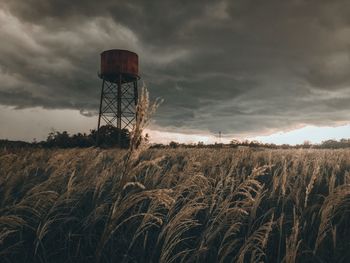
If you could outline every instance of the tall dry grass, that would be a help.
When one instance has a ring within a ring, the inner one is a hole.
[[[349,251],[350,187],[349,182],[350,150],[280,150],[188,149],[146,150],[138,153],[129,165],[126,178],[124,172],[124,162],[128,151],[103,150],[91,148],[64,150],[20,150],[13,152],[2,150],[0,160],[0,256],[2,262],[251,262],[348,262]]]
[[[350,254],[350,172],[350,150],[265,150],[243,149],[148,149],[142,137],[142,128],[146,125],[155,106],[149,105],[146,90],[140,98],[144,100],[138,108],[138,125],[132,133],[132,147],[128,150],[75,149],[63,150],[0,150],[0,262],[287,262],[349,262]]]

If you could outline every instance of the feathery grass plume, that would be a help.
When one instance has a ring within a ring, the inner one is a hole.
[[[283,198],[286,194],[287,176],[287,163],[285,159],[283,166],[283,170],[280,181],[280,185],[282,193],[281,197]]]
[[[228,229],[225,233],[219,248],[218,253],[219,262],[221,263],[226,261],[229,256],[233,251],[237,251],[239,248],[243,239],[239,237],[239,232],[241,231],[243,224],[243,220],[238,219],[237,222],[233,223]],[[244,215],[244,212],[243,214],[242,214],[238,216]],[[242,211],[237,211],[240,212]]]
[[[144,160],[141,162],[137,163],[135,167],[133,167],[133,173],[138,175],[137,178],[138,181],[142,182],[147,189],[151,189],[155,188],[156,185],[160,183],[161,178],[159,178],[163,169],[161,163],[168,158],[165,154],[164,156],[158,157],[151,160]],[[168,188],[167,186],[163,186],[164,188]]]
[[[317,176],[319,176],[320,172],[320,166],[318,162],[315,165],[316,167],[312,173],[312,175],[308,184],[306,188],[305,197],[304,207],[306,208],[307,206],[309,195],[310,195],[312,190],[314,187],[315,181],[316,183]]]
[[[67,185],[66,191],[67,195],[67,197],[68,199],[73,189],[73,184],[75,183],[76,179],[75,170],[74,170],[69,177],[69,179]]]
[[[130,134],[130,145],[127,153],[125,157],[124,166],[123,170],[122,175],[121,185],[124,185],[125,181],[126,180],[131,169],[131,162],[137,159],[141,152],[145,151],[148,147],[148,143],[144,136],[143,137],[143,132],[145,128],[150,123],[151,117],[155,112],[158,107],[162,101],[159,99],[152,103],[150,103],[149,98],[149,93],[146,87],[142,86],[141,92],[136,108],[136,121]]]
[[[334,226],[337,222],[333,222],[336,217],[339,222],[338,223],[343,223],[342,221],[349,220],[341,216],[345,211],[349,211],[350,207],[350,185],[341,185],[335,188],[334,192],[327,196],[320,210],[321,221],[319,227],[317,236],[315,244],[314,252],[315,254],[323,241],[327,236],[332,231]]]
[[[248,215],[248,212],[243,209],[232,204],[230,196],[224,198],[217,192],[215,192],[207,197],[207,201],[209,206],[208,213],[208,217],[206,221],[199,245],[198,251],[201,252],[196,255],[200,258],[205,257],[204,253],[212,247],[214,242],[218,239],[218,236],[222,235],[229,232],[228,228],[232,227],[237,222],[243,221],[240,218]]]
[[[249,206],[250,208],[255,201],[255,198],[264,186],[263,184],[258,181],[254,179],[247,179],[240,184],[237,189],[234,193],[235,198],[238,198],[239,201],[243,208]],[[243,197],[244,199],[241,198]]]
[[[138,182],[128,182],[128,183],[124,185],[123,190],[124,192],[129,193],[131,191],[135,189],[142,190],[140,191],[145,190],[145,186],[142,184]]]
[[[105,226],[98,245],[96,251],[97,260],[99,260],[102,252],[106,244],[117,230],[124,224],[128,222],[136,217],[144,217],[147,213],[136,212],[141,205],[146,201],[150,201],[155,200],[166,209],[169,210],[173,203],[174,203],[174,199],[170,195],[173,191],[169,189],[156,189],[154,190],[150,190],[134,193],[127,195],[122,199],[118,199],[111,207],[111,212],[107,219],[107,222]]]
[[[257,193],[254,197],[255,200],[252,205],[250,209],[250,214],[249,218],[248,229],[251,229],[252,226],[255,219],[256,219],[257,213],[258,210],[260,205],[264,198],[266,193],[267,193],[267,190],[263,188],[260,188]]]
[[[218,205],[218,209],[214,210],[213,219],[207,227],[208,233],[205,239],[207,244],[210,245],[220,235],[224,235],[218,250],[218,256],[221,263],[234,251],[237,251],[242,242],[241,238],[237,236],[243,226],[247,227],[251,223],[249,223],[255,216],[256,210],[260,203],[263,193],[263,186],[256,179],[248,179],[242,182],[237,188]],[[259,173],[256,170],[252,172],[251,177],[256,178]],[[264,171],[264,169],[257,169],[260,171]]]
[[[272,214],[271,219],[266,223],[261,226],[245,240],[245,242],[241,248],[240,249],[236,258],[236,262],[241,263],[247,262],[244,260],[249,253],[250,258],[250,262],[261,262],[264,260],[265,256],[265,251],[269,237],[270,234],[273,228],[274,222],[274,214]]]
[[[330,193],[334,192],[335,186],[336,188],[337,173],[339,172],[340,168],[339,164],[337,164],[333,167],[332,172],[332,173],[329,179],[328,184],[329,188],[328,186],[328,192]]]
[[[155,112],[159,106],[162,100],[158,99],[154,102],[150,104],[149,97],[149,93],[146,87],[142,87],[141,92],[136,109],[136,121],[130,134],[130,146],[129,150],[130,158],[136,159],[140,152],[147,148],[147,142],[143,135],[144,128],[150,123],[151,117]]]
[[[286,249],[285,256],[283,260],[283,262],[288,263],[294,263],[296,262],[299,248],[302,241],[298,238],[300,230],[300,220],[297,214],[296,215],[296,210],[294,206],[293,211],[293,225],[291,234],[286,238]]]
[[[158,199],[153,199],[143,217],[141,222],[137,228],[131,240],[126,253],[124,254],[129,254],[133,247],[137,242],[138,240],[143,242],[142,248],[138,247],[138,251],[142,250],[145,254],[144,257],[151,257],[147,253],[147,247],[149,240],[153,238],[148,236],[151,235],[151,237],[153,232],[157,229],[159,230],[164,224],[170,207],[165,208],[162,204],[162,199],[160,203]],[[150,244],[149,247],[154,248],[154,244]]]
[[[184,205],[167,223],[163,228],[160,234],[158,240],[158,244],[162,240],[164,240],[161,249],[160,262],[169,263],[181,261],[185,261],[189,257],[191,252],[195,251],[195,246],[187,246],[190,244],[191,240],[195,238],[194,236],[189,234],[191,230],[195,229],[196,227],[201,226],[199,222],[196,218],[197,213],[208,206],[204,203],[200,202],[199,200],[194,199]]]
[[[285,167],[283,164],[283,167],[278,166],[274,171],[272,174],[272,191],[270,193],[270,197],[277,196],[279,196],[281,183],[280,172],[283,168],[284,171]]]
[[[36,233],[36,237],[34,255],[36,255],[38,251],[39,247],[40,247],[44,250],[45,250],[44,246],[42,240],[43,242],[44,237],[48,234],[49,230],[56,221],[56,219],[52,218],[54,219],[49,219],[44,222],[41,222],[37,228]]]

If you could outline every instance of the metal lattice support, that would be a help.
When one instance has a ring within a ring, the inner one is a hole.
[[[101,125],[101,121],[108,125],[118,128],[119,130],[126,129],[131,130],[136,119],[136,108],[138,97],[137,80],[130,82],[122,82],[122,77],[120,76],[117,81],[109,81],[103,78],[102,85],[100,103],[98,124],[97,137],[97,144],[99,144],[99,133]],[[121,141],[120,134],[118,140],[120,144]]]

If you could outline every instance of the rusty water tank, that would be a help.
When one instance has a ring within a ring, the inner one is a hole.
[[[118,82],[120,78],[123,83],[133,82],[139,79],[138,62],[138,55],[135,53],[127,50],[115,49],[107,50],[101,53],[101,66],[99,76],[101,78],[111,82]]]

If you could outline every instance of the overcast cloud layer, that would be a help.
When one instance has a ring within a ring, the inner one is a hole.
[[[324,125],[334,125],[350,121],[350,49],[350,2],[345,0],[324,1],[318,0],[272,0],[206,1],[202,0],[184,1],[91,1],[0,0],[0,104],[23,108],[35,106],[59,109],[79,109],[83,115],[98,111],[100,81],[97,77],[100,52],[106,49],[119,48],[132,50],[139,54],[141,75],[143,80],[149,88],[152,97],[163,97],[164,102],[155,116],[156,125],[162,129],[193,130],[243,134],[258,133],[299,127],[305,124]]]

